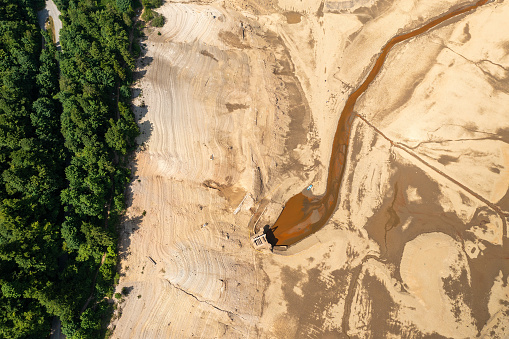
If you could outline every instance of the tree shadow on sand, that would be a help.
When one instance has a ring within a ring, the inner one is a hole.
[[[139,230],[143,217],[143,215],[132,217],[127,217],[122,221],[121,226],[120,232],[121,238],[119,242],[119,257],[124,260],[130,255],[129,248],[131,241],[132,236]]]
[[[131,88],[132,103],[131,107],[134,115],[135,120],[140,130],[140,134],[136,139],[137,148],[130,156],[131,183],[126,188],[125,196],[126,210],[132,206],[134,197],[133,185],[140,181],[138,174],[137,154],[144,151],[153,131],[153,125],[151,121],[147,120],[142,121],[146,116],[148,112],[148,108],[143,99],[143,91],[141,84],[143,78],[147,73],[147,67],[153,62],[153,58],[146,56],[147,52],[147,47],[144,42],[147,37],[143,34],[134,42],[140,45],[140,55],[136,61],[136,68],[132,75],[133,80],[133,84]],[[123,260],[127,259],[130,254],[130,250],[131,240],[133,236],[139,229],[145,215],[145,211],[137,213],[138,211],[132,211],[125,216],[119,227],[119,231],[120,235],[118,244],[119,258]],[[125,275],[125,267],[124,271],[121,275]]]

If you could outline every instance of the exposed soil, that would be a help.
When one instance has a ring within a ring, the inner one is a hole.
[[[117,290],[127,287],[133,290],[118,307],[112,338],[278,338],[477,337],[505,337],[509,334],[507,214],[509,179],[509,117],[506,113],[509,93],[507,82],[509,31],[501,29],[509,19],[509,4],[494,1],[394,46],[374,80],[354,104],[341,147],[333,149],[334,136],[346,102],[367,78],[392,37],[403,36],[442,16],[473,3],[454,0],[435,2],[415,0],[369,1],[228,0],[221,2],[194,3],[166,2],[158,11],[167,18],[163,28],[146,30],[144,55],[137,61],[134,110],[142,133],[137,141],[142,145],[132,160],[133,181],[128,192],[128,207],[121,237],[121,278]],[[341,158],[343,178],[334,182],[339,193],[329,220],[317,231],[284,250],[276,247],[272,254],[253,250],[250,239],[253,232],[273,226],[289,199],[297,194],[303,200],[323,196],[328,189],[329,160],[334,151],[345,155]]]
[[[373,67],[364,81],[348,98],[340,115],[338,126],[333,143],[325,194],[318,196],[306,196],[306,192],[300,193],[290,199],[273,227],[274,236],[278,239],[277,245],[291,245],[318,230],[327,223],[336,208],[338,200],[339,188],[345,169],[345,161],[350,139],[351,126],[354,116],[354,109],[356,101],[368,88],[380,71],[389,52],[397,44],[424,33],[449,19],[474,10],[478,7],[486,4],[488,0],[480,0],[474,5],[461,8],[442,16],[415,30],[393,38],[384,46]],[[442,156],[439,162],[443,164],[444,160]],[[446,159],[452,158],[445,155]]]

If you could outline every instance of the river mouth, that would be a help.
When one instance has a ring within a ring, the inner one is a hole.
[[[348,98],[341,113],[333,142],[326,188],[324,195],[318,196],[302,192],[294,196],[288,200],[278,218],[271,229],[276,240],[275,246],[290,246],[302,240],[322,228],[328,221],[335,211],[339,197],[339,191],[345,168],[346,158],[350,141],[351,127],[355,116],[353,112],[356,101],[367,89],[379,73],[390,50],[397,44],[422,34],[450,19],[473,10],[489,2],[489,0],[481,0],[472,5],[460,8],[441,16],[418,28],[407,33],[393,37],[382,49],[373,67],[364,81]]]

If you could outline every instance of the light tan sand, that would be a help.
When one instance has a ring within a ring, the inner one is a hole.
[[[332,140],[343,102],[366,75],[380,49],[392,36],[409,30],[466,2],[462,1],[270,1],[231,1],[200,3],[168,1],[158,11],[166,17],[164,28],[147,30],[146,53],[139,61],[136,112],[143,133],[138,140],[143,145],[134,157],[129,206],[122,233],[121,287],[133,287],[119,307],[122,315],[111,323],[114,338],[260,338],[415,337],[434,334],[450,337],[472,337],[479,333],[501,338],[509,334],[507,296],[507,233],[503,212],[508,210],[509,127],[507,73],[509,66],[507,30],[500,29],[509,18],[509,5],[503,2],[492,3],[393,49],[380,75],[356,105],[356,112],[367,120],[355,119],[346,172],[342,185],[338,207],[329,224],[282,255],[257,253],[249,243],[252,227],[273,223],[286,200],[312,183],[314,192],[323,193]],[[301,13],[300,21],[287,19],[287,12]],[[259,220],[250,220],[261,205],[264,212]]]

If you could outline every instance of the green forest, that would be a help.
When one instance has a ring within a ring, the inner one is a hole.
[[[0,338],[44,338],[49,336],[52,320],[56,317],[61,320],[63,334],[72,338],[102,338],[113,307],[108,301],[118,280],[117,267],[117,228],[124,209],[125,190],[131,176],[127,163],[127,154],[135,148],[134,138],[140,133],[130,108],[132,75],[134,59],[130,50],[134,16],[131,1],[57,0],[63,26],[60,35],[61,51],[55,47],[49,32],[41,31],[37,21],[37,10],[44,8],[44,1],[22,0],[0,0],[0,282]]]

